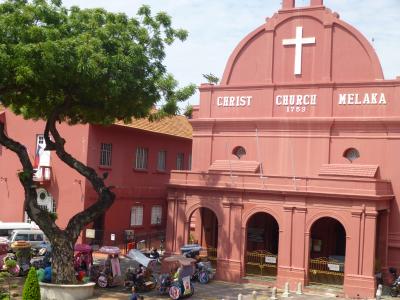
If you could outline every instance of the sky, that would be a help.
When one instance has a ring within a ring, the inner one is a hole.
[[[168,49],[165,63],[169,72],[173,74],[182,86],[192,83],[199,85],[207,81],[201,75],[211,73],[221,78],[227,61],[230,55],[239,42],[250,32],[265,22],[265,18],[270,17],[281,8],[281,0],[64,0],[63,4],[67,7],[74,5],[84,8],[101,7],[114,12],[123,12],[130,16],[135,16],[139,7],[144,4],[150,5],[152,12],[165,11],[171,16],[174,27],[187,29],[190,35],[185,42],[176,42]],[[385,79],[393,79],[400,75],[400,0],[324,0],[324,5],[340,15],[340,18],[359,30],[373,45],[381,62]],[[198,104],[199,94],[197,93],[181,106],[189,104]],[[310,0],[296,0],[296,6],[308,6]]]

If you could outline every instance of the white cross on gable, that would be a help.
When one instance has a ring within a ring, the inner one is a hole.
[[[311,37],[305,38],[302,37],[303,33],[303,27],[299,26],[297,27],[296,28],[296,37],[293,39],[283,39],[282,41],[282,45],[286,46],[295,45],[295,59],[294,74],[296,75],[300,75],[301,73],[302,61],[302,45],[309,44],[315,44],[316,42],[315,37]]]

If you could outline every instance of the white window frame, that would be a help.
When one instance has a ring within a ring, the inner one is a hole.
[[[110,167],[112,162],[112,144],[110,143],[101,143],[100,148],[100,165]]]
[[[148,166],[148,148],[141,147],[137,147],[136,149],[135,164],[135,169],[142,170],[147,170]]]
[[[160,171],[166,171],[166,160],[167,152],[166,150],[162,150],[158,152],[157,163],[157,170]]]
[[[142,226],[143,224],[143,205],[136,205],[131,208],[130,225],[131,226]]]
[[[151,225],[160,225],[162,222],[162,206],[160,205],[153,205],[151,211]]]
[[[192,168],[192,155],[190,152],[188,159],[188,170],[191,170]]]
[[[177,153],[176,160],[176,170],[184,170],[184,153]]]

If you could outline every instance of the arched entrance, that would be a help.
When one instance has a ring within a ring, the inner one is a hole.
[[[344,280],[345,253],[346,249],[346,233],[345,229],[341,223],[335,219],[330,217],[324,217],[319,219],[312,225],[310,233],[310,253],[309,276],[309,282],[314,283],[333,284],[342,285]]]
[[[246,246],[246,271],[245,269],[246,276],[276,276],[277,272],[277,263],[279,239],[279,225],[274,217],[267,213],[260,212],[255,214],[247,221],[246,231],[247,235]]]
[[[215,213],[210,209],[204,207],[200,207],[194,211],[190,217],[189,228],[188,242],[189,244],[193,243],[201,245],[203,249],[200,254],[200,256],[206,257],[215,267],[217,260],[218,234],[218,220]]]

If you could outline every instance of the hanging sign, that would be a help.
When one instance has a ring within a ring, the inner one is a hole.
[[[87,228],[86,231],[86,238],[93,238],[94,240],[95,236],[95,231],[96,230],[92,229]]]
[[[276,264],[277,260],[277,258],[273,256],[265,256],[265,263]]]
[[[336,264],[334,264],[328,263],[327,265],[329,270],[331,271],[335,271],[339,272],[340,270],[340,265]]]

